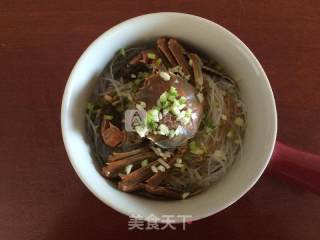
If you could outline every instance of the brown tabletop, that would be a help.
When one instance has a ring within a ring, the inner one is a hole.
[[[114,211],[95,198],[85,187],[76,175],[67,158],[62,141],[60,129],[60,105],[64,87],[71,69],[82,52],[97,36],[112,26],[128,18],[150,12],[167,11],[187,12],[210,19],[234,32],[253,51],[264,67],[271,82],[277,102],[279,122],[278,139],[297,148],[320,154],[320,0],[246,1],[180,1],[94,1],[27,1],[0,0],[0,151],[1,155],[0,168],[0,240],[37,239],[122,239],[129,237],[161,239],[169,237],[177,239],[187,238],[238,239],[319,239],[320,229],[320,197],[300,187],[286,183],[267,174],[239,201],[227,209],[214,216],[193,223],[183,232],[176,230],[156,231],[128,231],[128,218]]]

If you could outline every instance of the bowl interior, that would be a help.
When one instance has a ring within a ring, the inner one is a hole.
[[[199,219],[215,213],[225,208],[237,200],[252,187],[264,170],[270,158],[275,141],[277,125],[276,118],[276,110],[273,95],[267,78],[260,64],[246,46],[235,36],[220,26],[202,18],[186,14],[170,13],[159,13],[146,15],[129,20],[109,30],[92,43],[79,59],[70,76],[66,87],[62,104],[61,119],[63,137],[66,149],[70,160],[77,173],[85,185],[101,200],[113,208],[127,215],[136,214],[146,217],[152,214],[159,216],[166,214],[175,215],[177,221],[181,221],[178,215],[192,215],[193,220]],[[119,191],[98,172],[90,155],[90,150],[86,140],[84,117],[86,103],[91,93],[98,76],[117,50],[121,48],[164,35],[175,37],[192,45],[219,61],[231,76],[238,80],[242,98],[247,106],[248,116],[248,125],[244,142],[241,160],[236,161],[230,170],[220,181],[205,192],[192,198],[181,201],[156,201],[125,193]]]

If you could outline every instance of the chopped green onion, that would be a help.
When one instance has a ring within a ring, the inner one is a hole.
[[[213,119],[207,118],[205,123],[206,127],[213,129],[215,128],[214,123],[213,125],[212,120]]]
[[[170,168],[170,166],[164,159],[160,158],[157,160],[162,166],[163,166],[168,169]]]
[[[119,106],[115,109],[119,112],[122,113],[124,110],[125,109],[121,106]]]
[[[159,122],[159,110],[156,108],[154,108],[150,110],[147,113],[147,122]]]
[[[187,102],[187,98],[183,96],[182,97],[181,96],[179,100],[178,100],[180,104],[185,104]]]
[[[177,158],[176,161],[178,163],[182,163],[182,159],[181,158]]]
[[[168,93],[166,91],[164,92],[160,95],[160,99],[159,97],[161,103],[166,102],[167,102],[168,97]]]
[[[191,153],[198,155],[200,155],[204,154],[204,150],[199,147],[195,141],[191,141],[189,144],[189,148]]]
[[[241,144],[241,140],[239,139],[237,139],[233,141],[235,142],[233,143],[237,144]]]
[[[122,56],[126,56],[126,53],[124,48],[122,48],[120,49],[120,53]]]
[[[162,79],[166,81],[169,81],[171,77],[170,76],[167,72],[162,72],[164,71],[160,72],[160,74],[159,74]]]
[[[215,150],[214,155],[213,153],[214,158],[221,160],[226,160],[227,159],[225,154],[220,150]]]
[[[175,163],[174,166],[178,168],[182,168],[184,165],[185,164],[179,163]]]
[[[157,173],[158,171],[157,167],[154,165],[153,166],[152,164],[151,169],[154,173]]]
[[[170,130],[169,133],[169,138],[173,138],[175,135],[175,130]]]
[[[159,114],[159,120],[162,120],[163,116],[161,112]]]
[[[213,132],[214,128],[207,126],[205,126],[205,130],[207,134],[209,134]]]
[[[162,124],[160,124],[159,127],[159,134],[161,135],[165,135],[165,136],[169,135],[169,129],[166,125]]]
[[[164,116],[169,113],[170,109],[169,111],[169,108],[164,108],[162,112],[163,112],[163,116]]]
[[[128,87],[130,90],[133,86],[135,84],[131,81],[129,82],[128,83]]]
[[[186,117],[182,118],[181,122],[185,125],[187,125],[190,121],[191,118],[189,117]]]
[[[162,106],[162,108],[168,108],[170,104],[170,102],[168,101],[166,101],[161,104]]]
[[[171,138],[177,135],[180,135],[183,130],[181,125],[174,129],[169,129],[169,127],[164,124],[159,124],[160,120],[166,116],[170,112],[175,116],[177,120],[184,124],[188,124],[190,122],[192,114],[192,109],[185,109],[186,107],[187,98],[183,96],[179,96],[176,87],[171,86],[169,90],[162,93],[157,101],[157,104],[148,111],[146,117],[146,126],[141,126],[136,129],[137,133],[142,137],[146,136],[149,133],[157,134],[167,136]],[[143,102],[141,102],[136,105],[137,109],[144,108],[146,104]]]
[[[133,164],[130,164],[125,167],[125,171],[127,175],[130,174],[131,171],[133,167]]]
[[[198,100],[201,104],[204,100],[204,97],[202,93],[200,92],[196,95]]]
[[[180,112],[179,108],[174,106],[173,105],[170,109],[170,110],[172,113],[173,114],[176,116],[179,116]]]
[[[192,109],[190,108],[189,107],[186,111],[186,117],[189,117],[190,118],[192,114]]]
[[[143,167],[147,166],[149,162],[148,161],[147,159],[143,160],[141,163],[141,167]]]
[[[148,130],[147,127],[143,126],[136,126],[135,129],[138,134],[140,137],[144,137],[148,134]]]
[[[147,53],[147,57],[150,59],[155,59],[156,57],[157,56],[153,53]]]
[[[159,57],[156,61],[156,65],[159,66],[161,65],[162,61],[161,57],[160,59]]]
[[[95,109],[96,117],[97,119],[100,115],[102,111],[102,109],[100,108],[96,110]]]
[[[90,102],[89,103],[88,101],[87,106],[88,111],[92,111],[94,108],[94,104]]]
[[[183,193],[181,197],[183,198],[181,199],[185,199],[191,194],[189,192],[184,192],[186,193]]]
[[[232,129],[228,131],[227,136],[229,138],[233,138],[234,136],[234,131]]]
[[[106,120],[112,120],[113,118],[113,116],[111,115],[105,115],[102,117]]]
[[[174,96],[177,97],[178,95],[177,89],[174,87],[172,85],[169,91],[169,94]]]
[[[164,172],[166,171],[165,167],[163,165],[159,165],[157,168],[159,171]]]
[[[144,108],[145,108],[145,104],[141,104],[144,102],[140,102],[140,104],[136,104],[136,109],[140,111],[145,111]]]
[[[139,85],[143,80],[144,79],[138,78],[134,80],[134,84]]]
[[[180,120],[184,118],[186,114],[186,111],[184,110],[180,112],[179,116],[177,116],[177,120]]]
[[[180,125],[176,128],[175,133],[176,137],[177,136],[181,134],[182,132],[183,134],[183,129]]]
[[[170,102],[174,102],[175,99],[176,101],[176,97],[174,95],[170,95],[169,94],[168,99]]]
[[[237,117],[234,121],[234,123],[238,126],[242,127],[244,125],[244,121],[243,118]]]
[[[178,106],[179,110],[180,110],[184,109],[186,106],[186,104],[181,104]]]
[[[158,123],[154,122],[149,122],[148,125],[149,128],[153,130],[156,130],[158,127]]]

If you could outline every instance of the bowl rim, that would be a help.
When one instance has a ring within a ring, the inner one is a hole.
[[[77,161],[71,157],[70,149],[71,147],[67,140],[68,131],[66,129],[65,123],[68,101],[71,92],[70,87],[73,76],[81,60],[100,39],[112,34],[131,22],[138,20],[142,20],[143,18],[162,15],[163,17],[168,16],[176,16],[192,18],[195,20],[200,21],[204,23],[213,25],[216,28],[228,35],[235,42],[239,45],[244,48],[259,69],[260,73],[263,75],[260,77],[265,79],[269,93],[272,99],[271,104],[273,115],[274,128],[272,134],[272,140],[269,153],[265,162],[260,171],[256,175],[255,179],[249,184],[247,186],[244,191],[231,201],[225,203],[224,206],[217,211],[212,211],[208,210],[207,214],[198,215],[192,217],[192,221],[199,220],[215,214],[225,209],[237,201],[253,187],[260,178],[262,174],[265,170],[272,156],[276,141],[278,127],[277,114],[277,110],[274,95],[268,78],[261,64],[246,44],[240,40],[237,36],[227,29],[220,25],[212,21],[196,15],[179,12],[155,12],[137,16],[132,18],[130,18],[115,25],[104,32],[95,39],[89,45],[80,56],[73,67],[66,83],[61,104],[61,109],[60,116],[62,136],[65,149],[69,160],[76,173],[82,182],[89,190],[92,193],[101,201],[113,209],[127,216],[131,216],[129,212],[119,207],[111,200],[103,198],[91,185],[82,174],[77,165]],[[182,223],[177,221],[174,223]]]

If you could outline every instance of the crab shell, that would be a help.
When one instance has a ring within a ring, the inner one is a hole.
[[[148,134],[147,138],[154,142],[159,146],[164,148],[168,148],[180,146],[187,142],[191,138],[196,134],[200,124],[203,113],[203,104],[199,102],[196,96],[194,87],[183,79],[179,79],[174,75],[170,73],[170,80],[166,81],[158,74],[155,74],[145,80],[144,86],[140,89],[139,96],[141,100],[146,103],[146,110],[150,110],[152,107],[157,105],[157,101],[162,93],[169,90],[171,87],[175,87],[179,95],[187,98],[187,104],[186,108],[190,108],[192,111],[192,116],[190,122],[187,124],[182,126],[180,134],[172,138],[165,136],[160,135]]]

